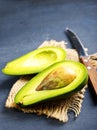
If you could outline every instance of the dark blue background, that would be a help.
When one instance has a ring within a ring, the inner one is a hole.
[[[38,47],[43,41],[47,40],[54,39],[58,41],[64,40],[68,42],[68,47],[72,47],[71,46],[64,32],[65,28],[68,27],[75,31],[78,35],[83,43],[89,50],[89,54],[97,52],[97,0],[0,0],[0,70],[4,67],[5,63],[34,49]],[[25,114],[14,109],[6,109],[4,106],[7,97],[12,85],[19,77],[13,77],[4,75],[0,72],[0,130],[28,130],[26,129],[33,130],[97,130],[97,106],[93,98],[89,89],[86,91],[84,100],[82,104],[82,110],[78,118],[76,120],[73,116],[73,114],[69,114],[69,121],[65,124],[53,119],[47,118],[44,116],[38,116],[35,114]]]

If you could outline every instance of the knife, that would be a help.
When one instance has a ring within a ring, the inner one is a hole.
[[[77,51],[79,55],[80,62],[82,63],[86,66],[88,73],[89,78],[88,82],[90,86],[91,84],[91,88],[92,87],[96,97],[97,99],[97,71],[96,70],[90,62],[89,60],[89,56],[86,50],[85,49],[84,45],[82,44],[79,38],[71,29],[67,28],[66,29],[66,34],[71,43]]]

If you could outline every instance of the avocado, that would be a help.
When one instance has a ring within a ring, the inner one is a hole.
[[[55,97],[62,96],[66,97],[68,94],[68,96],[72,95],[72,94],[77,92],[82,89],[87,82],[88,78],[88,75],[86,67],[81,63],[73,61],[67,60],[66,61],[62,61],[54,64],[44,70],[38,74],[33,78],[25,85],[19,90],[14,99],[15,103],[20,105],[23,106],[34,105],[32,104],[38,103],[45,100],[46,101],[49,99],[54,99]]]
[[[32,74],[41,72],[43,70],[49,66],[57,62],[64,60],[66,57],[66,51],[63,49],[59,47],[49,46],[45,47],[39,48],[22,56],[15,59],[7,63],[7,65],[2,70],[3,73],[9,75],[21,75]]]

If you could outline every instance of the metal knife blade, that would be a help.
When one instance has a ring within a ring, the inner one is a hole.
[[[66,32],[67,36],[71,43],[77,51],[79,55],[80,62],[81,62],[86,66],[88,73],[89,77],[89,81],[88,79],[89,83],[88,81],[89,85],[91,85],[93,89],[97,99],[97,71],[96,70],[91,63],[90,63],[88,54],[85,50],[85,48],[83,44],[81,42],[77,35],[71,30],[67,28],[66,27]]]
[[[78,51],[80,57],[81,56],[88,56],[88,54],[85,49],[84,45],[83,45],[78,37],[74,32],[67,28],[66,29],[66,33],[70,41],[76,50]]]

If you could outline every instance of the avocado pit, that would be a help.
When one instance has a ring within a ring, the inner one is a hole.
[[[47,75],[36,89],[36,91],[46,90],[50,90],[57,89],[64,87],[68,85],[76,78],[76,74],[75,71],[70,68],[65,68],[64,66],[59,68],[58,68],[54,70]]]

